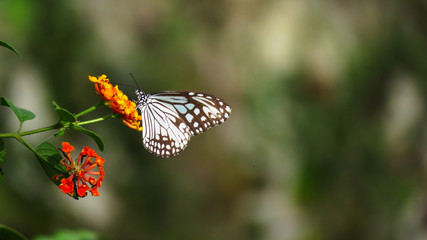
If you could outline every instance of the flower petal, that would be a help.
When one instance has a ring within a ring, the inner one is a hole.
[[[74,191],[74,184],[72,180],[72,176],[68,178],[65,178],[61,179],[61,183],[58,187],[62,192],[67,194],[72,195]]]
[[[68,142],[62,142],[62,147],[63,145],[62,151],[65,153],[69,153],[73,151],[74,150],[76,149]]]
[[[120,115],[124,123],[129,127],[137,130],[142,132],[142,128],[140,122],[142,118],[139,114],[137,110],[136,105],[133,101],[129,100],[128,96],[123,93],[118,87],[117,85],[113,87],[106,75],[103,75],[97,78],[89,75],[89,80],[95,83],[95,88],[98,94],[107,106],[108,105],[114,112]]]
[[[57,180],[62,177],[61,181],[58,187],[62,192],[72,196],[83,197],[87,196],[87,192],[91,192],[92,196],[99,196],[97,188],[101,186],[105,174],[102,166],[105,161],[102,157],[98,156],[95,151],[88,147],[84,147],[78,157],[75,161],[72,160],[70,152],[74,150],[73,146],[67,142],[62,142],[63,147],[61,150],[65,154],[66,159],[61,160],[61,165],[66,166],[67,173],[55,175],[53,178]]]

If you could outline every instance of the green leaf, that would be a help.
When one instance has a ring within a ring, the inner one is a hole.
[[[4,142],[2,138],[0,138],[0,183],[2,182],[3,178],[3,172],[1,167],[2,163],[4,163],[6,159],[6,152]]]
[[[2,46],[11,50],[17,54],[22,57],[22,56],[14,47],[9,44],[5,42],[0,40],[0,46]]]
[[[65,131],[65,129],[61,128],[59,131],[54,134],[55,137],[59,137],[63,135],[64,135]]]
[[[67,110],[61,107],[54,101],[52,103],[55,108],[55,109],[58,113],[60,120],[60,121],[67,122],[75,122],[77,120],[73,114]]]
[[[60,164],[60,162],[63,158],[60,154],[58,150],[51,144],[47,142],[43,142],[38,146],[34,149],[37,151],[38,155],[36,154],[37,159],[38,159],[40,164],[48,177],[53,182],[58,186],[61,184],[60,179],[55,179],[54,176],[60,174],[58,175],[62,175],[67,172],[64,166]],[[75,199],[78,199],[78,197],[75,193],[72,197]]]
[[[78,240],[76,239],[83,240],[96,240],[103,239],[105,238],[101,238],[100,234],[97,233],[89,230],[85,230],[83,229],[81,230],[59,230],[55,232],[56,233],[51,236],[39,236],[33,239],[36,240]]]
[[[101,152],[104,150],[104,144],[100,136],[97,134],[87,129],[80,126],[74,126],[73,129],[77,130],[86,134],[93,139],[96,143]]]
[[[21,124],[26,121],[29,120],[31,120],[35,118],[35,114],[28,110],[17,107],[9,100],[5,97],[1,97],[0,100],[0,105],[6,106],[11,108],[18,118]]]
[[[26,240],[28,239],[21,234],[15,230],[4,225],[0,225],[0,239],[15,240]]]
[[[59,185],[61,181],[53,179],[53,175],[54,176],[58,174],[63,174],[65,171],[64,166],[61,165],[60,162],[63,158],[60,154],[59,152],[54,146],[47,142],[43,142],[35,148],[35,150],[38,154],[39,155],[36,154],[37,159],[38,159],[40,164],[48,177],[57,185]]]

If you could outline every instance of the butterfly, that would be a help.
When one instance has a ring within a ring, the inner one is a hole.
[[[136,93],[138,100],[136,101],[137,107],[140,111],[142,118],[142,138],[143,144],[147,150],[157,156],[164,157],[169,157],[174,156],[182,152],[189,142],[190,138],[224,122],[230,116],[231,110],[230,106],[221,99],[212,95],[198,92],[180,91],[167,91],[149,94],[137,89]]]

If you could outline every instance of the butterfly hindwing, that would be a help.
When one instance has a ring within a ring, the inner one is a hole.
[[[161,103],[154,102],[146,105],[141,111],[142,118],[144,119],[142,124],[143,128],[142,133],[143,139],[143,143],[147,150],[158,156],[166,157],[173,156],[181,152],[187,145],[190,138],[190,129],[180,117],[173,110]]]

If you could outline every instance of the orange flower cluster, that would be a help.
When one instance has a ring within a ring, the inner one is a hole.
[[[102,99],[113,111],[121,116],[124,124],[133,129],[140,131],[143,131],[140,123],[142,118],[137,111],[135,102],[129,100],[127,96],[120,90],[119,90],[117,84],[114,88],[105,74],[99,77],[89,76],[89,80],[95,83],[95,88],[98,94]]]
[[[104,172],[103,165],[105,160],[96,154],[95,151],[88,147],[84,147],[76,161],[73,161],[70,154],[75,148],[67,142],[62,142],[63,148],[61,150],[65,158],[61,160],[61,165],[65,166],[70,176],[61,179],[61,183],[58,187],[65,193],[71,196],[75,196],[75,190],[78,197],[85,197],[88,191],[91,192],[92,196],[99,196],[98,189],[101,185],[104,178]],[[62,175],[55,175],[54,178],[59,179]],[[96,167],[99,171],[94,171]]]

